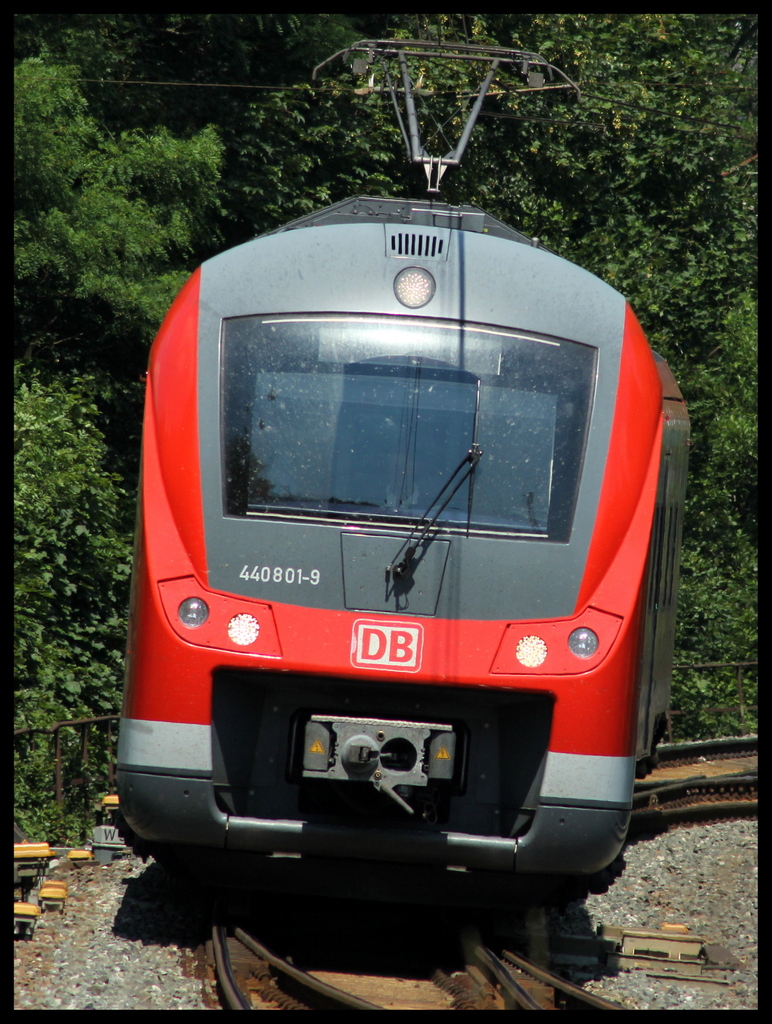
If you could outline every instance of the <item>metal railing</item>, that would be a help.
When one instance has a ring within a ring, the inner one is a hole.
[[[110,715],[57,722],[48,727],[29,727],[14,730],[14,738],[25,734],[34,733],[53,734],[55,739],[54,764],[54,793],[57,804],[61,806],[64,800],[63,762],[61,729],[69,727],[80,729],[81,764],[84,768],[88,764],[89,753],[90,726],[104,723],[107,731],[106,742],[108,791],[112,794],[115,790],[115,764],[114,749],[115,745],[112,723],[120,720],[120,714]],[[84,777],[67,780],[68,787],[86,784]]]
[[[758,661],[744,661],[742,662],[714,663],[695,663],[674,665],[673,670],[695,670],[729,668],[736,668],[736,684],[739,702],[735,705],[704,708],[698,708],[701,713],[739,713],[740,721],[741,735],[745,736],[749,734],[746,723],[746,712],[758,710],[758,704],[746,705],[743,684],[743,668],[758,667]],[[695,713],[692,711],[669,709],[667,713],[667,725],[668,741],[673,743],[671,716],[676,716]]]

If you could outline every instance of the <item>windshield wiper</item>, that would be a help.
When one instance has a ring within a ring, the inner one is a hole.
[[[399,550],[398,555],[405,549],[405,554],[399,562],[387,565],[386,570],[393,578],[403,579],[410,575],[412,571],[411,564],[419,547],[429,531],[433,526],[442,512],[465,481],[470,477],[483,454],[482,448],[475,442],[440,490],[436,497],[430,504],[416,527]],[[467,463],[468,468],[458,481],[453,489],[430,521],[424,527],[420,535],[414,543],[410,543],[412,538],[416,531],[427,518],[432,509],[440,500],[457,475]],[[471,517],[471,493],[470,495],[468,517]]]

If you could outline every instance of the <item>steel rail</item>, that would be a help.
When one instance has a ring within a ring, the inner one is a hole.
[[[252,1006],[237,984],[227,947],[227,931],[225,927],[215,923],[212,928],[212,943],[217,977],[227,1004],[230,1009],[251,1010]]]
[[[299,984],[306,990],[314,992],[323,998],[327,1008],[335,1009],[382,1010],[384,1007],[366,1001],[319,980],[277,956],[238,926],[233,932],[236,938],[253,953],[279,971]]]
[[[702,802],[686,806],[664,806],[639,809],[632,812],[628,835],[630,837],[648,832],[666,831],[670,825],[676,825],[680,823],[703,823],[728,818],[737,819],[758,817],[758,800],[742,800],[740,801]]]
[[[531,976],[535,980],[552,987],[571,1000],[575,1000],[581,1003],[583,1009],[589,1008],[603,1010],[619,1010],[625,1008],[620,1005],[588,992],[550,971],[540,967],[523,957],[506,950],[502,956],[519,970]]]
[[[701,757],[719,759],[723,757],[742,756],[748,756],[757,751],[758,743],[758,736],[752,736],[728,738],[713,740],[690,742],[675,744],[659,744],[657,751],[659,758],[659,766],[682,761],[688,763],[696,761]]]
[[[754,772],[743,771],[738,773],[715,776],[700,775],[678,780],[663,780],[659,782],[652,781],[648,785],[636,786],[633,798],[633,810],[653,806],[658,802],[668,802],[702,792],[722,788],[730,791],[736,788],[753,787],[758,785],[758,770]]]
[[[477,943],[471,951],[475,964],[482,972],[493,987],[498,989],[504,1001],[506,1009],[521,1009],[540,1010],[545,1009],[513,976],[503,963],[485,946]]]

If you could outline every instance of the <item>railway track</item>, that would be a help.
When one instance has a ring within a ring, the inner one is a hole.
[[[427,978],[307,971],[273,952],[242,927],[229,928],[217,917],[212,929],[212,951],[216,976],[224,1004],[231,1009],[311,1009],[334,1010],[426,1009],[435,1010],[458,1009],[490,1010],[501,1009],[622,1009],[619,1005],[588,993],[557,975],[514,953],[506,951],[499,957],[486,947],[476,932],[466,929],[460,935],[464,966],[449,974],[438,968]]]
[[[659,769],[668,768],[678,764],[691,764],[703,761],[713,762],[723,760],[757,756],[758,737],[754,735],[745,737],[733,737],[673,744],[660,744],[657,749]]]
[[[666,830],[670,826],[699,822],[703,823],[730,818],[755,817],[758,813],[757,737],[741,738],[663,746],[659,748],[659,764],[646,778],[636,783],[629,836]]]
[[[278,955],[243,928],[228,929],[221,921],[213,927],[211,946],[216,973],[224,1003],[232,1008],[411,1009],[619,1009],[619,1005],[593,995],[515,952],[505,950],[497,957],[472,930],[460,934],[461,957],[456,970],[425,971],[425,977],[367,973],[363,971],[340,972],[303,969]],[[636,784],[630,835],[664,831],[675,825],[757,815],[757,745],[752,738],[661,747],[659,767]]]

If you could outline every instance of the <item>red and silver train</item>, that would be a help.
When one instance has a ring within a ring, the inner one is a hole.
[[[201,876],[257,886],[361,880],[394,889],[413,876],[422,888],[448,870],[497,899],[508,881],[593,873],[613,861],[625,839],[636,767],[653,753],[668,706],[689,429],[684,400],[665,362],[653,353],[626,300],[609,285],[476,208],[357,197],[211,258],[193,275],[170,310],[151,351],[118,780],[122,810],[137,849],[179,860]]]

